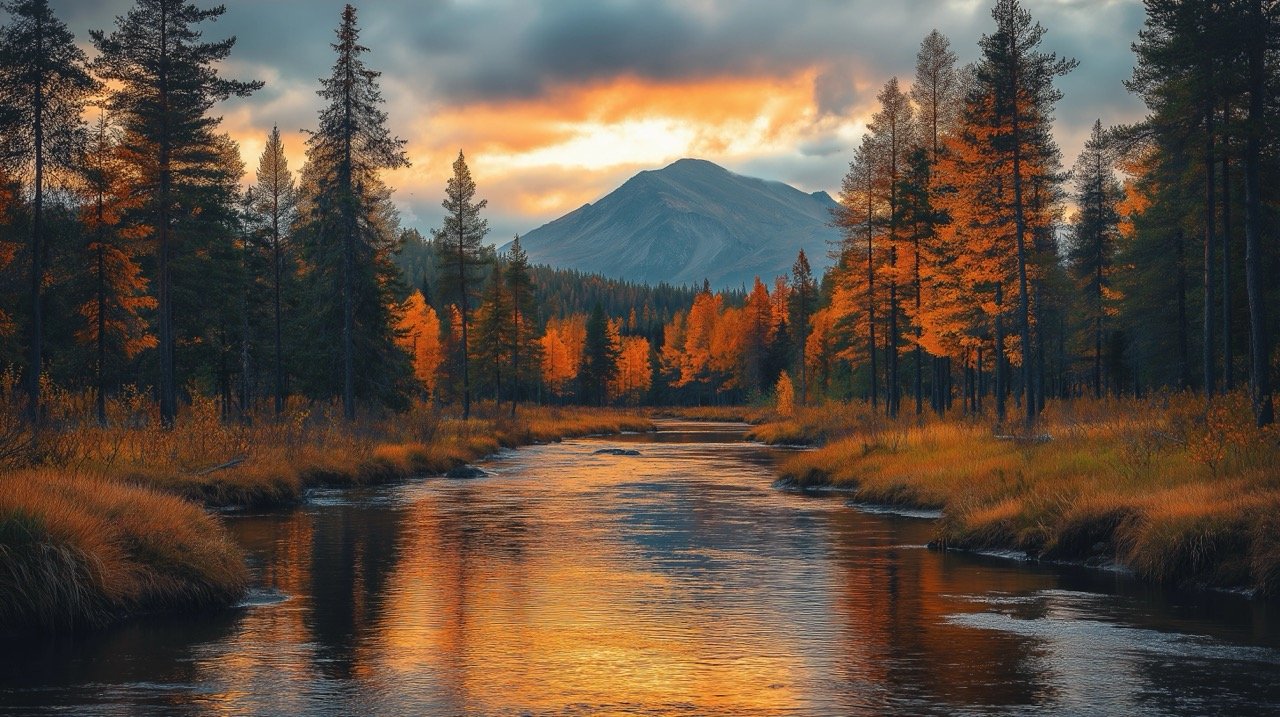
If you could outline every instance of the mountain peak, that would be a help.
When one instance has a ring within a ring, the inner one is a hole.
[[[522,236],[522,244],[533,262],[574,269],[642,282],[683,284],[700,283],[705,276],[718,288],[749,285],[756,275],[767,281],[787,273],[801,247],[811,256],[826,256],[827,243],[839,237],[828,224],[832,199],[824,192],[806,193],[783,183],[741,176],[705,159],[682,158],[660,169],[641,171],[608,195]]]

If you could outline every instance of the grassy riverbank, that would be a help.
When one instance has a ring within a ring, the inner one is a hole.
[[[100,625],[137,612],[227,605],[242,595],[247,578],[242,555],[210,507],[272,507],[296,502],[308,486],[374,484],[420,475],[437,475],[503,448],[584,435],[651,430],[650,419],[608,410],[523,408],[514,420],[503,410],[483,405],[469,422],[441,415],[430,406],[418,406],[406,413],[348,423],[337,418],[333,409],[314,411],[298,406],[282,419],[248,424],[222,421],[215,403],[198,403],[187,410],[173,430],[159,430],[141,406],[114,405],[110,427],[100,427],[73,401],[64,399],[51,429],[44,431],[27,465],[0,469],[0,631],[25,628],[43,630]]]
[[[831,485],[850,489],[859,501],[937,508],[944,510],[937,533],[940,545],[977,549],[1016,549],[1038,558],[1118,564],[1151,581],[1168,584],[1247,588],[1272,597],[1280,593],[1280,453],[1275,430],[1255,431],[1244,396],[1220,398],[1207,411],[1201,399],[1187,395],[1141,400],[1080,401],[1050,405],[1035,435],[1000,435],[988,421],[885,421],[859,406],[830,406],[799,410],[794,417],[757,426],[754,436],[771,443],[814,443],[819,448],[792,456],[783,467],[784,479],[801,486]]]

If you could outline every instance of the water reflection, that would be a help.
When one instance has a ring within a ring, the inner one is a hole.
[[[1280,709],[1280,630],[1269,606],[1228,595],[1172,593],[1139,586],[1119,575],[928,551],[931,521],[859,512],[836,496],[807,496],[771,490],[776,451],[740,442],[733,426],[676,426],[662,434],[569,442],[510,453],[485,466],[493,476],[476,481],[427,480],[383,489],[317,492],[305,507],[288,513],[230,518],[233,529],[253,557],[259,588],[242,609],[205,616],[143,620],[84,640],[8,650],[0,660],[0,713],[155,714],[719,714],[752,715],[1133,713],[1172,714]],[[626,444],[641,456],[594,455],[597,448]]]

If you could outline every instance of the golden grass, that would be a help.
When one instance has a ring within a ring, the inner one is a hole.
[[[241,554],[219,521],[194,504],[157,491],[90,474],[72,476],[58,469],[45,468],[11,472],[0,477],[0,628],[53,629],[100,625],[120,615],[143,610],[183,608],[228,603],[240,596],[248,579]]]
[[[1239,394],[1217,400],[1207,409],[1202,400],[1190,395],[1163,396],[1148,400],[1080,401],[1050,405],[1036,436],[1003,436],[983,422],[921,420],[893,422],[870,415],[865,406],[834,406],[799,410],[794,418],[756,428],[756,436],[769,442],[822,442],[820,449],[794,455],[783,466],[783,479],[797,485],[833,485],[848,488],[862,501],[943,508],[937,536],[939,544],[968,548],[1020,549],[1037,558],[1117,562],[1145,578],[1162,583],[1251,588],[1266,596],[1280,594],[1280,452],[1276,431],[1253,429],[1246,398]]]
[[[247,578],[242,557],[220,523],[201,506],[275,506],[297,501],[308,486],[376,484],[421,475],[437,475],[503,448],[582,435],[652,430],[650,419],[611,410],[524,407],[513,420],[508,406],[478,405],[472,421],[443,417],[435,407],[420,405],[401,415],[363,416],[354,424],[341,420],[335,406],[292,404],[284,418],[245,423],[224,421],[214,400],[197,399],[170,430],[159,430],[151,404],[136,393],[111,402],[108,426],[99,427],[84,396],[50,391],[50,424],[23,465],[0,468],[0,629],[54,629],[96,625],[139,611],[225,605],[241,595]]]

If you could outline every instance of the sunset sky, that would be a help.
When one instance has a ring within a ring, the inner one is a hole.
[[[501,243],[607,193],[631,175],[688,156],[708,159],[740,173],[785,181],[805,190],[835,192],[884,82],[894,75],[909,83],[920,39],[933,27],[948,35],[962,63],[975,59],[977,39],[991,27],[989,0],[523,0],[381,0],[357,4],[369,66],[381,72],[392,132],[407,140],[412,167],[389,175],[404,224],[425,231],[438,224],[444,183],[458,148],[465,150],[482,197],[489,199],[490,241]],[[252,171],[271,125],[280,124],[294,170],[303,163],[303,128],[313,127],[320,102],[314,91],[334,60],[330,44],[343,2],[328,0],[227,0],[224,18],[205,28],[207,38],[239,37],[225,75],[267,82],[255,96],[218,107]],[[1133,68],[1130,48],[1144,16],[1138,0],[1024,0],[1036,19],[1049,29],[1045,48],[1080,59],[1080,68],[1063,81],[1056,132],[1069,167],[1095,118],[1107,125],[1140,119],[1143,108],[1121,85]],[[54,0],[50,2],[86,45],[89,29],[111,29],[129,0]]]

